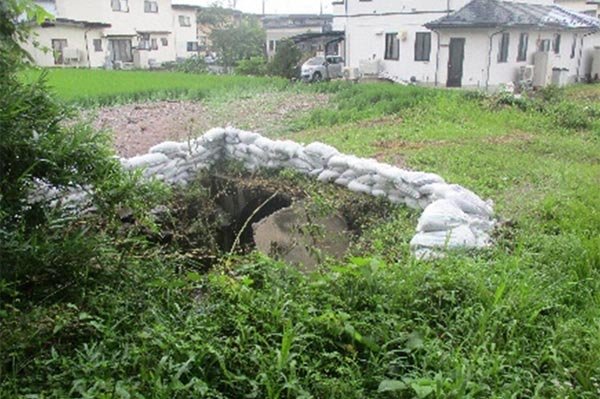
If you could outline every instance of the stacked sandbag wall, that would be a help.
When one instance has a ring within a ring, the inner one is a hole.
[[[196,171],[208,168],[221,160],[234,160],[242,163],[249,171],[261,168],[288,168],[313,177],[322,182],[330,182],[346,187],[351,191],[388,199],[391,203],[404,204],[412,208],[424,210],[419,220],[416,234],[411,242],[411,249],[420,259],[440,256],[446,248],[482,248],[490,245],[490,233],[494,226],[492,203],[484,201],[472,192],[460,186],[448,184],[439,176],[435,174],[405,170],[373,160],[342,154],[331,146],[316,142],[305,146],[292,141],[271,140],[256,133],[243,131],[233,128],[217,128],[196,139],[184,143],[166,142],[151,148],[149,154],[122,160],[123,166],[128,169],[143,168],[145,177],[153,177],[170,184],[186,184],[193,176]]]

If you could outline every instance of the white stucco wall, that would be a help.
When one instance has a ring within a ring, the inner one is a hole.
[[[173,8],[173,28],[176,50],[176,58],[188,58],[198,53],[192,52],[187,51],[187,42],[198,42],[197,33],[197,25],[196,10],[192,9],[181,9]],[[185,16],[190,18],[191,27],[180,26],[179,20],[179,16]]]
[[[102,38],[102,32],[100,29],[88,30],[86,35],[86,29],[73,26],[59,26],[44,28],[39,27],[35,28],[33,32],[36,36],[36,40],[41,45],[38,47],[33,46],[32,43],[28,43],[23,47],[31,54],[37,65],[48,67],[99,67],[103,65],[105,61],[105,52],[94,52],[93,39],[99,39],[103,41],[103,50],[105,50],[107,45],[106,40]],[[66,65],[55,65],[52,49],[52,39],[67,39],[67,48],[79,50],[81,55],[80,62]],[[87,47],[85,38],[87,34]],[[49,51],[43,51],[45,47]]]

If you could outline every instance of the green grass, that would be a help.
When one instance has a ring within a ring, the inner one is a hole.
[[[180,98],[199,100],[215,93],[236,92],[253,89],[266,90],[272,90],[286,87],[286,81],[272,78],[263,78],[239,76],[235,75],[227,76],[221,76],[202,74],[189,74],[176,72],[114,71],[79,69],[47,69],[45,70],[30,70],[25,73],[24,79],[33,79],[46,71],[49,85],[63,101],[85,106],[94,105],[105,105],[119,103],[152,100]]]
[[[84,284],[66,299],[57,294],[36,302],[14,287],[0,285],[0,291],[7,300],[0,308],[1,397],[68,397],[243,398],[596,398],[600,396],[600,139],[595,122],[580,126],[564,122],[571,114],[541,111],[536,100],[525,108],[470,94],[386,85],[349,85],[332,83],[306,88],[334,94],[333,105],[294,122],[285,137],[305,142],[320,140],[337,146],[340,150],[438,174],[495,201],[499,217],[504,223],[497,233],[495,248],[471,254],[458,253],[436,262],[419,262],[410,257],[408,245],[418,214],[395,208],[384,222],[368,228],[352,249],[352,257],[323,265],[321,272],[303,276],[293,268],[256,254],[224,259],[211,273],[199,274],[181,259],[167,258],[153,245],[120,253],[118,265],[101,279]],[[572,100],[590,87],[582,85],[554,95],[576,113],[599,104],[592,99]],[[229,78],[209,77],[215,86]]]

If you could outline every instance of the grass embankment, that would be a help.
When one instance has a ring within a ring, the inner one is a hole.
[[[128,102],[169,99],[190,99],[197,100],[205,98],[211,94],[252,90],[268,91],[286,87],[287,81],[280,79],[238,76],[222,76],[158,71],[154,72],[142,71],[115,71],[80,69],[56,69],[43,70],[33,69],[26,72],[25,79],[34,79],[43,71],[47,72],[48,83],[60,98],[68,102],[84,106],[107,105]]]
[[[202,276],[181,259],[167,258],[154,246],[121,253],[116,268],[100,280],[80,281],[80,292],[65,299],[53,294],[40,301],[28,302],[27,295],[9,287],[14,300],[2,308],[3,330],[1,397],[43,393],[40,397],[128,397],[393,398],[597,398],[600,394],[600,166],[600,136],[592,116],[599,105],[593,100],[568,101],[561,92],[523,104],[454,91],[439,91],[388,85],[351,85],[326,84],[315,89],[334,93],[334,105],[297,120],[287,137],[307,142],[317,139],[337,146],[340,150],[436,173],[495,201],[500,218],[511,221],[500,229],[494,248],[474,254],[456,254],[436,262],[419,262],[410,257],[408,245],[418,214],[396,208],[387,221],[366,230],[353,249],[353,258],[324,264],[322,272],[304,276],[289,267],[257,255],[226,259],[212,272]],[[583,124],[572,120],[571,115],[584,115]],[[336,201],[315,193],[315,201]]]

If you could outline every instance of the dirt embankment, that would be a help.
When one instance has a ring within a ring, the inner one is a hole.
[[[91,117],[96,128],[107,129],[114,133],[115,147],[120,156],[129,157],[146,153],[153,145],[169,140],[181,141],[198,136],[213,127],[230,125],[268,135],[272,135],[286,130],[286,125],[291,121],[307,114],[314,109],[327,106],[329,99],[328,95],[318,94],[266,93],[248,98],[238,99],[222,102],[165,101],[122,105],[101,108],[83,116],[87,119]]]

